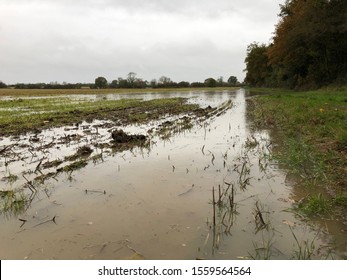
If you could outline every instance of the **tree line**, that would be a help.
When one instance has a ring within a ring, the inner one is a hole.
[[[276,27],[271,43],[267,44],[253,43],[248,46],[246,58],[246,74],[245,83],[254,86],[300,88],[318,88],[330,84],[345,85],[347,81],[347,0],[287,0],[284,5],[280,6],[279,22]]]
[[[193,82],[191,83],[186,81],[176,82],[172,81],[169,77],[162,76],[158,79],[153,79],[149,82],[140,78],[138,78],[136,73],[130,72],[125,79],[121,77],[115,80],[113,80],[109,83],[104,77],[99,77],[95,79],[95,87],[98,88],[149,88],[174,88],[197,87],[209,87],[226,86],[224,87],[232,86],[236,86],[240,85],[240,84],[235,76],[230,76],[227,81],[224,81],[222,76],[216,79],[212,78],[208,78],[203,82]]]
[[[216,79],[212,78],[208,78],[203,81],[205,82],[193,82],[191,83],[186,81],[176,82],[172,81],[169,77],[162,76],[158,79],[152,79],[151,82],[138,77],[136,73],[130,72],[127,76],[127,78],[120,77],[109,82],[105,77],[100,76],[95,79],[94,83],[65,83],[65,82],[61,84],[57,82],[45,83],[18,83],[14,85],[9,86],[4,83],[0,81],[0,88],[13,87],[17,89],[72,89],[91,88],[95,89],[102,88],[115,88],[113,89],[122,88],[167,88],[210,87],[229,87],[240,86],[241,84],[235,76],[230,76],[227,81],[224,81],[223,77],[219,77]]]

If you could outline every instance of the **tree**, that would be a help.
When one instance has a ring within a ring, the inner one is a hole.
[[[157,87],[157,80],[156,79],[152,79],[150,82],[150,87],[155,88]]]
[[[182,81],[178,83],[177,86],[181,88],[188,87],[190,86],[190,83],[185,81]]]
[[[199,82],[192,82],[190,85],[191,87],[196,88],[201,87],[205,87],[206,86],[205,83]]]
[[[219,76],[217,80],[217,85],[220,86],[224,86],[225,82],[224,84],[224,80],[223,76]]]
[[[119,88],[127,88],[129,87],[128,82],[127,80],[120,77],[118,79],[118,84]]]
[[[272,72],[272,70],[268,63],[269,61],[267,52],[268,50],[268,46],[254,42],[247,47],[247,55],[245,60],[246,66],[246,72],[245,83],[249,84],[253,86],[266,86],[270,84],[269,82]]]
[[[293,88],[310,87],[319,87],[335,81],[340,77],[347,77],[347,30],[346,26],[347,16],[347,1],[343,0],[287,0],[285,4],[281,6],[280,21],[276,28],[273,43],[268,50],[269,63],[272,67],[274,76],[279,85]]]
[[[284,5],[281,5],[280,19],[278,24],[274,33],[273,42],[268,46],[263,44],[255,43],[249,45],[247,49],[247,56],[245,60],[247,73],[245,80],[248,84],[259,86],[277,86],[293,88],[315,88],[334,83],[346,84],[347,78],[347,24],[347,0],[287,0]]]
[[[237,77],[233,76],[230,76],[227,81],[230,86],[235,86],[239,83]]]
[[[205,86],[208,87],[216,87],[217,83],[217,81],[213,78],[207,78],[204,82]]]
[[[172,81],[169,77],[163,76],[161,76],[158,81],[158,86],[163,87],[169,87],[171,86],[173,82]]]
[[[107,88],[107,82],[106,78],[102,77],[99,77],[95,79],[95,84],[96,88]]]
[[[0,81],[0,88],[7,88],[7,86],[4,82]]]
[[[146,88],[147,86],[147,81],[144,80],[139,78],[136,78],[132,87],[135,88]]]
[[[128,86],[132,88],[135,87],[136,76],[137,74],[133,72],[129,72],[127,76],[127,78]]]
[[[112,81],[109,86],[111,88],[118,88],[118,81],[116,80],[112,80]]]

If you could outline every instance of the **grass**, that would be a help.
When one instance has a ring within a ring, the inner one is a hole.
[[[332,200],[325,198],[320,193],[318,194],[309,196],[298,203],[297,208],[298,211],[306,215],[310,216],[319,215],[323,213],[327,213],[331,207]]]
[[[2,180],[6,182],[7,183],[11,184],[17,181],[18,180],[18,176],[17,175],[9,174],[9,175],[2,178]]]
[[[294,250],[294,259],[301,260],[310,260],[314,254],[315,252],[315,237],[313,240],[309,241],[310,240],[305,240],[300,242],[297,237],[294,233],[292,228],[290,226],[290,230],[295,240],[297,249],[296,247]]]
[[[261,243],[258,243],[253,241],[254,253],[250,253],[249,251],[249,255],[250,259],[257,260],[270,260],[272,257],[273,251],[272,253],[274,242],[274,235],[272,234],[273,235],[268,234],[268,236],[264,237],[264,232],[262,232],[262,239]]]
[[[335,89],[327,88],[315,91],[298,92],[276,89],[251,89],[251,93],[259,93],[249,104],[252,119],[256,127],[269,128],[277,147],[274,151],[276,158],[288,168],[290,172],[298,175],[301,179],[300,186],[309,186],[311,195],[300,208],[307,214],[330,212],[333,207],[341,207],[347,210],[347,92],[347,88],[341,88]],[[317,193],[320,189],[326,189],[330,196],[324,198]]]
[[[23,191],[18,192],[10,190],[8,191],[0,191],[0,214],[3,213],[12,214],[16,216],[24,212],[27,205],[27,201]]]

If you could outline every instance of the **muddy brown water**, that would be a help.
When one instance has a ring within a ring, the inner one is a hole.
[[[96,143],[109,142],[112,123],[105,127],[105,123],[100,121],[82,125],[48,130],[35,135],[25,135],[18,138],[3,138],[0,142],[0,147],[12,145],[16,156],[0,159],[0,178],[7,178],[10,174],[19,176],[16,181],[0,180],[1,191],[17,190],[40,174],[38,166],[72,154],[80,147],[88,145],[94,148],[90,156],[103,155],[92,160],[83,168],[70,172],[62,172],[41,183],[32,194],[27,188],[25,192],[26,206],[2,212],[0,216],[0,259],[244,259],[255,258],[292,259],[302,249],[313,253],[312,258],[343,258],[346,253],[346,234],[337,223],[322,220],[310,221],[294,214],[291,210],[298,195],[288,180],[286,170],[281,170],[271,158],[272,143],[267,131],[250,131],[246,116],[246,103],[247,93],[243,89],[236,91],[140,94],[136,97],[145,99],[182,96],[205,107],[218,107],[231,99],[233,107],[203,122],[197,123],[189,130],[183,130],[165,139],[151,135],[149,146],[117,152],[97,147]],[[166,120],[161,120],[144,125],[123,127],[125,132],[148,134],[148,130]],[[107,94],[105,98],[134,98],[134,94],[121,96]],[[213,188],[215,192],[216,204],[213,208]],[[46,173],[57,167],[49,167]],[[69,141],[65,141],[70,134]]]

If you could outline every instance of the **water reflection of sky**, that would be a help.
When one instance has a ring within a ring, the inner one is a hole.
[[[26,99],[41,99],[68,98],[74,100],[90,100],[88,101],[97,100],[101,100],[105,99],[110,100],[133,99],[140,99],[145,101],[149,100],[165,98],[189,98],[188,102],[191,103],[198,104],[203,107],[208,106],[216,107],[220,105],[229,99],[231,95],[235,95],[236,91],[226,90],[215,91],[211,90],[198,91],[196,90],[190,90],[192,91],[162,92],[150,92],[150,91],[142,93],[111,93],[89,94],[56,95],[44,96],[22,96],[17,98],[6,96],[0,98],[0,100]]]

